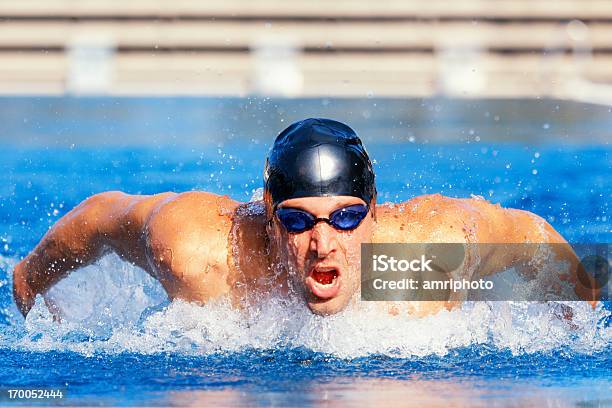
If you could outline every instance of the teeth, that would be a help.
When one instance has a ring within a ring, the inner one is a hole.
[[[337,274],[334,269],[330,269],[332,270],[327,270],[323,271],[319,270],[315,270],[312,277],[318,283],[324,285],[328,285],[333,284],[337,277]]]

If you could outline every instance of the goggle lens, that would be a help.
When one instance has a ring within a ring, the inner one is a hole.
[[[314,221],[313,217],[309,214],[298,210],[286,208],[282,208],[277,210],[277,216],[283,226],[291,233],[304,231],[310,229],[314,226]]]
[[[338,229],[343,230],[351,230],[356,228],[366,216],[368,211],[367,207],[363,205],[353,205],[337,210],[330,215],[330,222],[332,226]]]

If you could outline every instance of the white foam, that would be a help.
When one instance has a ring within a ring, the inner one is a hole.
[[[263,187],[259,187],[259,188],[253,190],[252,195],[250,200],[251,202],[264,200],[263,199],[264,195],[264,191]]]
[[[486,344],[518,354],[552,350],[561,348],[584,353],[591,353],[609,348],[612,337],[612,330],[600,323],[608,313],[601,305],[593,310],[586,302],[562,303],[573,309],[574,316],[571,323],[562,318],[561,303],[540,304],[521,302],[468,302],[460,310],[445,311],[433,316],[417,319],[406,316],[381,315],[368,303],[358,310],[350,308],[336,315],[325,317],[314,315],[298,300],[291,301],[275,298],[263,299],[258,307],[243,311],[233,310],[227,301],[221,300],[200,306],[181,301],[168,302],[160,285],[143,271],[122,261],[116,255],[109,255],[93,265],[76,272],[57,285],[49,294],[61,309],[62,323],[56,323],[40,297],[25,323],[15,323],[0,335],[1,345],[28,350],[69,350],[89,355],[99,352],[116,353],[128,351],[147,354],[165,351],[186,354],[207,354],[217,352],[233,352],[251,348],[264,349],[303,347],[311,350],[348,358],[377,354],[405,357],[433,354],[443,355],[453,348],[481,344]]]

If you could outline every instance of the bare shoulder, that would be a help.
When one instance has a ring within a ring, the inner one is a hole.
[[[233,214],[239,203],[228,197],[205,192],[187,192],[179,194],[159,203],[152,211],[146,223],[145,233],[152,244],[158,243],[164,246],[180,247],[186,250],[190,247],[200,247],[204,244],[226,239],[231,227]]]
[[[551,242],[564,242],[563,238],[543,219],[535,214],[527,211],[502,207],[498,204],[494,204],[481,197],[463,198],[446,197],[439,194],[419,196],[399,204],[384,204],[377,207],[377,233],[374,238],[378,242],[469,242],[492,243]]]
[[[171,220],[185,221],[190,220],[194,221],[201,220],[209,221],[204,225],[198,225],[202,227],[212,226],[212,224],[223,223],[230,219],[239,203],[229,197],[206,192],[194,192],[176,194],[161,202],[153,209],[148,222],[150,228],[158,228],[169,226]]]
[[[377,233],[375,237],[376,241],[403,242],[483,242],[484,236],[490,233],[487,229],[489,225],[494,225],[494,220],[505,215],[505,211],[497,204],[493,204],[479,197],[473,198],[452,198],[437,194],[430,194],[416,197],[398,204],[383,204],[377,207]]]
[[[226,196],[203,192],[188,192],[179,194],[161,202],[151,213],[144,231],[147,249],[147,256],[160,281],[171,297],[180,297],[187,300],[204,301],[225,291],[228,272],[228,244],[234,213],[239,203]]]

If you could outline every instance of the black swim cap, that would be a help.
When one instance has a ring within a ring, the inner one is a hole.
[[[280,202],[293,198],[347,195],[360,198],[368,204],[376,197],[374,174],[369,157],[358,136],[349,126],[334,120],[317,118],[310,118],[292,124],[278,135],[267,158],[264,171],[264,199],[273,211]]]

